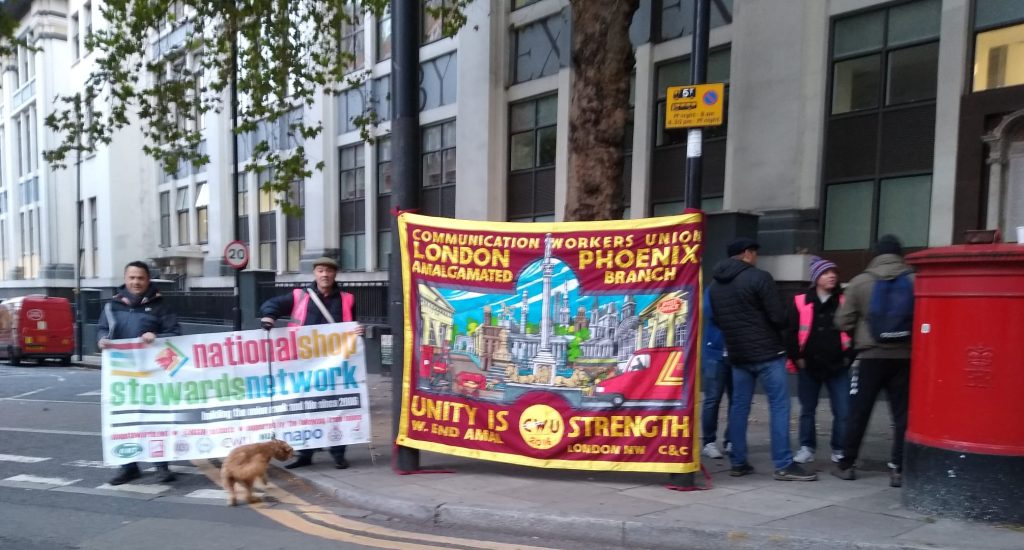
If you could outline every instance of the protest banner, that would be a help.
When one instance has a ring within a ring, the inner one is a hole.
[[[644,220],[527,224],[457,220],[402,213],[399,218],[405,299],[404,366],[402,405],[397,444],[447,454],[541,467],[682,473],[699,470],[694,397],[698,387],[701,291],[700,268],[704,215],[696,213]]]
[[[363,342],[352,331],[356,323],[333,324],[159,338],[149,346],[136,339],[114,341],[102,354],[102,433],[104,462],[112,465],[140,461],[161,461],[224,457],[236,446],[277,437],[300,449],[369,442],[370,424]]]

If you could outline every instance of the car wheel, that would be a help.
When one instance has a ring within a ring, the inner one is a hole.
[[[71,364],[71,355],[64,355],[66,356],[62,356],[60,360],[60,364],[66,366]]]
[[[614,407],[619,407],[623,405],[625,400],[623,394],[615,394],[611,396],[611,402]]]
[[[17,366],[21,364],[21,359],[20,354],[18,350],[13,348],[9,348],[8,353],[9,361],[11,365]]]

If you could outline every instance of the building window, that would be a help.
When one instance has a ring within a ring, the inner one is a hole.
[[[352,56],[348,61],[347,68],[349,72],[363,68],[365,60],[364,23],[364,15],[360,7],[356,6],[352,6],[346,13],[345,19],[342,23],[341,34],[341,51]]]
[[[188,198],[188,187],[179,187],[176,192],[177,230],[177,245],[184,245],[190,244],[189,225],[189,212],[190,206]]]
[[[365,86],[358,86],[346,90],[342,92],[337,96],[338,106],[338,121],[339,133],[345,133],[357,130],[359,127],[357,123],[358,118],[364,116],[366,101],[366,96],[367,91]]]
[[[170,246],[171,237],[170,218],[170,191],[160,192],[159,198],[160,218],[160,246],[165,248]]]
[[[651,183],[649,201],[651,216],[661,216],[682,213],[685,208],[684,188],[680,171],[686,160],[686,130],[665,130],[666,89],[671,86],[691,84],[691,69],[689,57],[664,63],[657,66],[655,90],[657,95],[655,117],[656,133],[652,161]],[[702,149],[703,165],[701,184],[702,207],[706,209],[715,206],[724,194],[726,143],[728,131],[727,117],[721,126],[704,128]],[[731,48],[714,50],[709,54],[707,72],[708,82],[725,82],[724,112],[728,114],[728,105],[730,92]]]
[[[421,44],[427,44],[445,38],[444,31],[444,17],[437,12],[446,6],[449,2],[445,0],[423,0],[421,14]]]
[[[79,16],[76,12],[70,16],[69,26],[70,34],[70,42],[72,58],[73,61],[77,61],[80,56],[80,39]]]
[[[513,0],[513,11],[529,5],[539,2],[541,0]]]
[[[89,234],[91,242],[91,259],[89,272],[89,276],[94,277],[98,277],[98,252],[99,248],[98,229],[97,199],[94,197],[89,199],[89,205],[90,225]]]
[[[198,183],[196,189],[196,195],[195,204],[197,224],[198,244],[208,244],[208,225],[209,189],[207,183]]]
[[[974,76],[972,90],[976,92],[1010,86],[1024,85],[1024,3],[1004,0],[976,0],[974,5],[975,9]]]
[[[660,3],[660,28],[656,29],[659,41],[668,41],[692,34],[694,27],[693,15],[694,11],[693,0],[662,0],[654,3],[654,9],[659,9]],[[711,7],[709,18],[710,28],[715,28],[732,23],[733,0],[717,0],[710,3]]]
[[[277,226],[277,198],[275,193],[266,187],[273,180],[274,174],[270,169],[265,169],[258,172],[259,200],[258,236],[259,240],[259,259],[258,266],[260,269],[277,270],[276,232]]]
[[[237,193],[238,215],[238,239],[246,244],[251,251],[251,243],[249,235],[248,212],[249,212],[247,183],[248,181],[246,172],[238,174],[238,189]]]
[[[569,32],[569,12],[568,7],[558,14],[515,30],[513,59],[512,66],[513,71],[512,80],[516,84],[555,74],[562,68],[568,66],[570,53]]]
[[[451,217],[455,217],[456,169],[456,126],[454,120],[423,128],[422,140],[423,156],[422,160],[421,201],[421,209],[423,213],[429,215]]]
[[[299,272],[301,257],[304,250],[305,218],[301,216],[287,216],[286,221],[286,230],[287,248],[286,271],[295,273]],[[291,183],[288,195],[288,202],[294,207],[304,212],[305,203],[304,182],[296,181]]]
[[[87,53],[91,53],[92,49],[89,44],[89,40],[92,35],[92,9],[91,2],[87,2],[83,5],[82,12],[83,36],[84,37],[83,44]]]
[[[19,45],[16,50],[17,76],[16,89],[22,87],[34,78],[35,74],[35,51],[23,45]],[[32,38],[30,34],[21,36],[25,41],[30,43]]]
[[[391,10],[390,5],[386,5],[377,23],[377,54],[376,61],[380,62],[390,58],[392,51],[392,29]]]
[[[362,143],[340,148],[340,192],[341,271],[360,271],[365,269],[365,168],[364,147]]]
[[[77,268],[84,277],[85,269],[85,251],[86,247],[85,222],[86,213],[84,209],[85,202],[81,201],[77,201],[77,239],[78,243],[77,250],[78,254],[77,259]]]
[[[379,138],[377,144],[377,194],[376,211],[378,236],[377,241],[377,269],[386,272],[389,268],[389,261],[391,250],[391,226],[392,216],[390,210],[392,188],[391,153],[391,146],[390,137]]]
[[[824,198],[823,211],[824,219],[823,246],[825,250],[864,250],[882,234],[896,234],[907,247],[926,247],[930,210],[921,206],[929,204],[934,148],[935,107],[941,10],[941,0],[919,0],[883,9],[834,19],[832,24],[830,97],[823,168]]]
[[[557,94],[510,105],[510,144],[509,161],[510,171],[507,189],[507,218],[511,221],[548,221],[554,219],[554,204],[557,115]]]
[[[420,66],[421,73],[420,96],[420,110],[422,111],[454,103],[457,98],[457,54],[453,52],[424,62]]]

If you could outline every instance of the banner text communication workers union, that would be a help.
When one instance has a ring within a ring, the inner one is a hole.
[[[684,473],[699,470],[694,409],[699,346],[700,266],[703,237],[703,214],[694,213],[671,217],[607,222],[523,223],[477,222],[404,214],[399,217],[403,274],[406,291],[403,400],[398,444],[436,452],[540,467]]]
[[[122,464],[136,461],[162,461],[225,457],[234,447],[277,437],[300,449],[369,442],[370,428],[363,341],[353,333],[354,323],[335,324],[195,335],[158,339],[148,346],[137,340],[117,340],[102,355],[102,432],[104,461],[109,464]]]

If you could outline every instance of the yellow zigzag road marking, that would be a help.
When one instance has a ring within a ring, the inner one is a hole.
[[[282,503],[297,506],[303,515],[338,528],[345,531],[333,529],[308,521],[295,512],[284,510],[267,508],[265,502],[249,507],[254,511],[291,529],[328,539],[354,543],[373,547],[399,550],[408,549],[441,550],[452,550],[446,547],[413,544],[406,541],[395,541],[372,538],[349,532],[355,531],[372,535],[460,546],[485,550],[550,550],[548,548],[441,536],[415,532],[397,530],[343,518],[320,506],[310,504],[299,497],[271,483],[266,488],[266,494]],[[212,481],[219,486],[221,482],[220,471],[207,460],[196,460],[192,462]]]

